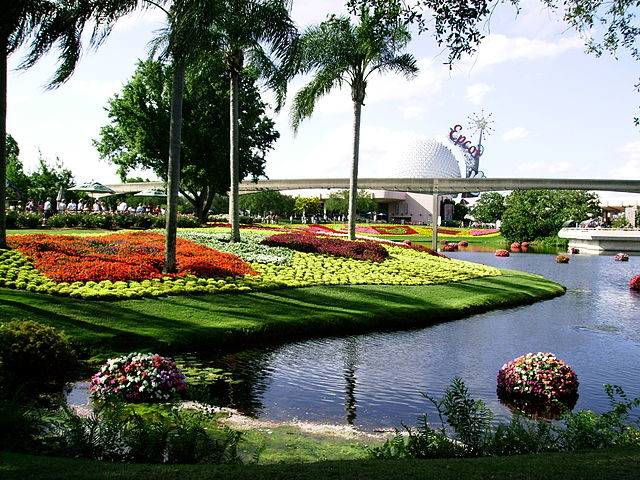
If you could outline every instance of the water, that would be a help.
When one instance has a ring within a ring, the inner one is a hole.
[[[264,419],[283,421],[295,419],[306,421],[355,425],[367,430],[414,425],[418,416],[428,412],[431,419],[435,420],[435,410],[420,392],[439,398],[454,376],[462,376],[474,398],[484,400],[496,415],[496,421],[508,421],[511,414],[496,398],[496,377],[498,369],[506,362],[528,352],[553,352],[577,372],[580,383],[577,409],[608,410],[608,400],[602,386],[606,383],[621,385],[629,397],[640,397],[640,296],[628,288],[629,279],[640,272],[640,257],[632,257],[629,262],[615,262],[611,256],[574,255],[567,265],[554,263],[555,254],[513,254],[508,258],[498,258],[489,252],[452,252],[448,256],[484,264],[541,274],[566,286],[568,290],[565,296],[523,307],[490,312],[421,329],[310,340],[225,356],[214,362],[245,380],[228,393],[228,402],[240,410]]]

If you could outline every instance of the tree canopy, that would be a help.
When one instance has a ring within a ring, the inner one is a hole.
[[[325,202],[325,211],[333,213],[347,214],[349,203],[349,190],[342,190],[338,192],[332,192]],[[372,195],[364,190],[359,190],[356,201],[356,211],[362,213],[377,211],[378,207],[377,203],[373,200]]]
[[[253,215],[266,215],[271,214],[281,216],[288,216],[294,212],[295,198],[277,191],[265,191],[251,194],[245,194],[240,196],[240,210],[249,211]]]
[[[508,240],[514,242],[530,241],[556,235],[561,228],[563,223],[569,220],[581,221],[595,215],[600,211],[598,195],[585,191],[523,190],[515,190],[505,198],[505,209],[502,219],[501,233]]]
[[[497,192],[485,192],[487,193],[482,193],[480,197],[473,207],[471,212],[475,220],[485,223],[495,223],[497,220],[501,219],[505,209],[505,197],[501,194]]]
[[[210,55],[186,70],[184,100],[184,125],[182,142],[180,191],[193,206],[199,218],[205,219],[215,194],[227,193],[230,179],[228,166],[229,150],[228,134],[229,122],[228,106],[229,92],[225,68],[219,56]],[[102,158],[116,164],[123,182],[129,171],[138,168],[150,168],[162,179],[167,180],[168,129],[171,99],[172,66],[153,60],[139,62],[136,72],[120,93],[109,100],[107,110],[111,123],[101,129],[100,139],[94,142]],[[265,108],[255,84],[255,76],[249,73],[241,80],[240,99],[243,116],[240,144],[240,165],[242,178],[248,175],[256,178],[264,174],[265,156],[279,135],[274,129],[274,122],[265,115]]]

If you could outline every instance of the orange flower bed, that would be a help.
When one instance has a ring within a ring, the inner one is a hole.
[[[161,273],[164,265],[165,237],[157,233],[143,232],[130,232],[93,237],[86,237],[40,234],[9,237],[8,242],[10,247],[19,251],[27,257],[37,269],[49,278],[57,282],[80,282],[109,280],[116,281],[140,280],[192,274],[203,277],[233,276],[250,274],[258,275],[253,269],[235,255],[216,251],[208,247],[182,239],[177,239],[176,256],[178,273],[169,275]]]

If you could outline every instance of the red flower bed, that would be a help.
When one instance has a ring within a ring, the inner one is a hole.
[[[500,257],[509,257],[510,255],[509,251],[505,249],[499,249],[495,251],[495,256]]]
[[[489,235],[487,234],[499,233],[499,229],[485,229],[481,230],[470,230],[470,234],[474,236]]]
[[[362,260],[370,260],[376,262],[382,262],[388,255],[387,250],[381,245],[372,241],[356,242],[332,238],[318,237],[307,235],[294,233],[274,235],[263,239],[261,243],[271,246],[278,246],[290,248],[298,251],[310,253],[318,253]]]
[[[41,234],[9,237],[8,241],[9,245],[22,253],[47,277],[57,282],[79,282],[110,280],[119,281],[151,279],[167,276],[161,272],[164,264],[164,236],[156,233],[144,232],[131,232],[97,237],[84,237]],[[257,274],[250,266],[234,255],[217,251],[205,246],[178,238],[176,252],[178,273],[169,276],[183,276],[188,274],[209,277]]]
[[[632,277],[630,281],[630,288],[637,291],[640,291],[640,275],[635,275],[637,276]]]
[[[458,246],[461,247],[466,247],[470,244],[466,241],[460,241],[459,243],[458,241]]]

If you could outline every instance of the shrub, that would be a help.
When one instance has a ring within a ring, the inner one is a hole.
[[[0,325],[0,381],[5,388],[5,393],[11,393],[11,390],[24,385],[27,394],[36,393],[40,389],[50,386],[57,387],[72,378],[78,366],[78,359],[72,346],[64,335],[53,328],[33,321],[13,320]]]
[[[306,234],[290,233],[285,234],[273,235],[262,240],[263,244],[271,246],[281,246],[308,253],[318,253],[362,260],[369,260],[375,262],[381,262],[388,257],[388,252],[381,244],[370,241],[351,241],[333,238],[318,237]]]
[[[510,255],[509,251],[505,249],[499,249],[495,251],[495,256],[500,257],[509,257]]]
[[[622,252],[615,255],[614,258],[615,261],[629,261],[629,257],[626,253],[622,253]]]
[[[177,393],[186,389],[185,376],[172,360],[156,354],[143,354],[134,352],[130,354],[108,360],[91,379],[90,392],[93,399],[110,401],[121,400],[136,402],[167,401]]]
[[[215,419],[210,413],[175,408],[169,413],[160,411],[150,415],[142,415],[120,404],[113,405],[103,404],[87,417],[81,417],[68,407],[63,406],[49,422],[46,429],[49,454],[118,462],[187,464],[200,463],[241,463],[236,449],[242,438],[242,433],[226,429],[210,428]]]
[[[557,256],[556,257],[555,259],[557,263],[565,263],[563,264],[569,263],[570,258],[567,255],[561,254]]]
[[[577,400],[579,383],[575,372],[561,360],[551,353],[538,352],[521,356],[506,364],[499,370],[497,380],[498,395],[504,402],[525,413],[532,414],[543,414],[547,413],[552,416],[561,413],[568,408],[572,408]]]
[[[461,247],[466,247],[470,244],[466,241],[460,241],[459,243],[458,241],[458,246]]]
[[[522,244],[518,242],[515,242],[510,245],[511,250],[512,249],[520,249],[522,246]]]
[[[450,252],[458,250],[458,244],[454,243],[450,244],[448,244],[443,246],[441,251]]]
[[[633,290],[640,291],[640,275],[636,275],[630,279],[630,288]]]

